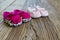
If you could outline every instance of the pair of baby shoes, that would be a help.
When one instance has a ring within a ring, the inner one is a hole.
[[[48,11],[44,9],[46,8],[41,8],[40,6],[36,6],[35,8],[28,7],[27,11],[28,9],[28,13],[29,11],[31,16],[33,18],[38,18],[42,16],[48,16]]]
[[[22,22],[27,22],[31,20],[31,18],[30,13],[26,12],[25,11],[16,9],[17,10],[12,11],[14,12],[9,12],[5,11],[3,14],[3,18],[5,23],[10,24],[8,25],[16,27],[22,24]]]

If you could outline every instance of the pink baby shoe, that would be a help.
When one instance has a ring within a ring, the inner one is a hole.
[[[12,12],[4,12],[3,15],[4,22],[11,26],[14,26],[15,27],[22,24],[22,17],[21,19],[20,15],[16,15]]]
[[[25,10],[20,10],[16,9],[15,11],[14,9],[14,14],[19,15],[22,17],[23,22],[27,22],[31,20],[31,17],[29,13],[24,11]]]
[[[35,9],[37,8],[34,8],[28,7],[28,13],[29,11],[32,18],[37,18],[41,17],[41,13],[40,12]]]
[[[41,8],[40,6],[36,6],[36,8],[39,12],[40,10],[41,16],[48,16],[48,11],[44,9],[46,8]]]
[[[21,15],[15,15],[13,16],[12,16],[11,20],[11,24],[13,24],[13,26],[17,26],[22,24],[22,17],[19,16]]]

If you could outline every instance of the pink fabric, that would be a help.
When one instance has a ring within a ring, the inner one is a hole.
[[[15,15],[19,15],[20,14],[25,12],[22,10],[15,9],[14,12]]]
[[[30,15],[28,12],[23,12],[25,13],[20,14],[23,20],[24,19],[30,19],[31,16]]]
[[[12,23],[17,24],[21,22],[22,20],[22,18],[18,15],[16,15],[12,17],[11,20]]]
[[[12,12],[4,12],[3,15],[4,19],[10,20],[13,15]]]
[[[19,15],[24,19],[29,19],[30,17],[30,13],[26,12],[25,11],[16,9],[15,11],[14,9],[14,14]]]
[[[10,19],[12,23],[17,24],[22,21],[22,19],[30,19],[30,17],[31,17],[29,13],[22,10],[16,10],[18,9],[14,10],[14,12],[4,12],[3,15],[4,19],[6,19],[10,21]],[[21,17],[22,17],[23,18],[21,18]]]

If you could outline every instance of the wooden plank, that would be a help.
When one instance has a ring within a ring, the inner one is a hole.
[[[0,12],[3,10],[13,2],[16,0],[9,0],[11,1],[7,0],[0,0]]]
[[[23,6],[25,2],[25,0],[16,0],[12,5],[7,8],[5,8],[7,9],[3,11],[13,11],[15,9],[22,9]]]
[[[60,0],[47,0],[52,7],[51,11],[53,9],[52,13],[50,14],[50,18],[55,25],[55,26],[57,30],[57,35],[59,36],[59,40],[60,40],[60,10],[59,12],[60,8],[60,1],[59,3]]]

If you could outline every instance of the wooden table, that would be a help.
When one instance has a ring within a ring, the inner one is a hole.
[[[60,40],[60,2],[59,2],[60,0],[13,0],[11,1],[9,0],[10,2],[7,3],[6,5],[3,4],[0,4],[0,40]],[[23,9],[23,10],[27,10],[28,7],[31,6],[34,7],[34,5],[40,5],[42,7],[46,8],[46,9],[49,12],[49,16],[48,17],[42,17],[38,19],[32,19],[30,22],[27,23],[24,23],[20,26],[16,28],[10,27],[7,25],[3,23],[3,21],[2,21],[3,19],[2,18],[4,18],[2,17],[2,14],[4,11],[11,11],[15,9]],[[1,5],[3,5],[2,7]],[[3,7],[3,6],[5,6]],[[6,1],[6,0],[5,0]]]

